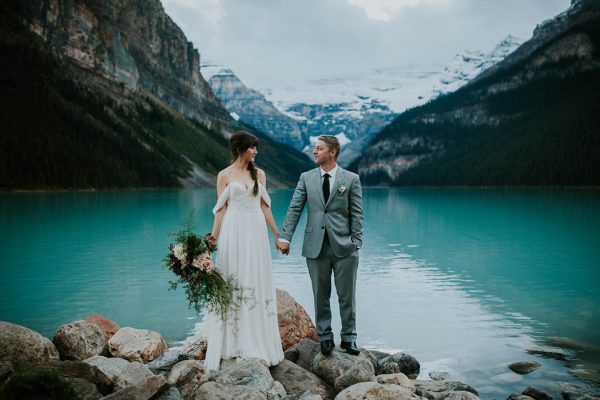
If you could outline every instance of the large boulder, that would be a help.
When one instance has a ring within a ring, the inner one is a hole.
[[[318,341],[318,337],[316,329],[309,316],[301,305],[295,301],[293,297],[287,292],[278,288],[276,291],[277,299],[277,309],[279,329],[283,350],[285,350],[304,339],[309,339],[314,341]]]
[[[96,386],[92,383],[84,379],[78,378],[61,378],[70,384],[80,400],[97,400],[103,398],[102,394],[98,391]]]
[[[435,400],[443,400],[453,392],[469,392],[478,397],[478,392],[473,388],[461,382],[455,381],[430,381],[414,380],[413,382],[416,388],[416,392],[419,396]]]
[[[121,358],[109,358],[101,356],[95,356],[83,361],[86,363],[96,367],[106,375],[113,385],[114,391],[118,391],[126,387],[136,385],[141,386],[145,385],[147,381],[150,377],[155,376],[145,365],[137,362],[130,362]]]
[[[376,377],[378,383],[383,384],[388,384],[399,385],[409,390],[414,393],[416,392],[416,387],[408,377],[402,373],[397,373],[395,374],[383,374]]]
[[[60,378],[68,380],[72,379],[76,382],[78,387],[84,390],[87,385],[81,384],[80,380],[84,380],[94,385],[99,393],[106,395],[112,392],[114,383],[108,376],[97,367],[82,361],[59,361],[55,360],[41,364],[37,364],[32,366],[28,366],[28,370],[33,372],[38,371],[56,373]]]
[[[92,314],[84,318],[84,320],[93,324],[99,327],[103,334],[104,340],[108,346],[108,340],[121,328],[118,324],[111,320],[101,315],[97,314]]]
[[[138,329],[129,327],[125,327],[118,330],[116,334],[108,341],[109,350],[112,356],[123,358],[130,361],[136,361],[142,363],[147,363],[157,358],[168,350],[167,344],[159,333],[148,330]]]
[[[153,398],[162,392],[168,389],[168,385],[165,378],[161,375],[154,375],[143,381],[141,381],[134,385],[128,386],[117,391],[110,395],[102,398],[108,400],[147,400]]]
[[[333,390],[321,378],[292,362],[284,359],[281,363],[271,368],[271,374],[275,380],[281,383],[284,387],[288,395],[294,397],[298,398],[309,395],[318,395],[323,400],[329,400],[333,398]]]
[[[374,368],[368,356],[361,352],[358,356],[351,355],[335,350],[327,356],[319,354],[312,360],[311,371],[333,387],[336,393],[340,392],[348,387],[360,382],[375,381]]]
[[[416,379],[420,371],[420,364],[415,358],[407,354],[399,352],[394,354],[389,355],[379,360],[378,364],[379,364],[378,372],[381,374],[387,374],[402,373],[412,379]]]
[[[203,363],[197,360],[185,360],[176,364],[171,371],[168,377],[167,381],[170,386],[176,386],[184,400],[193,399],[195,394],[200,386],[208,381],[208,375]]]
[[[60,356],[56,347],[51,341],[40,334],[32,330],[25,327],[7,322],[0,321],[0,360],[10,361],[15,365],[32,363],[36,364],[54,360],[59,360]]]
[[[206,337],[197,333],[196,335],[191,338],[187,340],[181,352],[182,356],[187,359],[204,360],[206,355],[208,343]]]
[[[240,385],[226,385],[216,382],[207,382],[199,388],[195,396],[194,400],[237,400],[241,399],[246,400],[267,400],[267,397],[260,391],[252,387]]]
[[[60,354],[61,359],[66,360],[83,360],[87,358],[101,354],[105,347],[105,343],[102,331],[98,326],[84,320],[79,320],[60,326],[55,332],[53,338],[53,342],[56,346]]]
[[[362,382],[349,387],[340,392],[335,398],[335,400],[420,400],[419,397],[409,390],[401,386],[392,384],[382,384],[375,382]]]
[[[313,359],[320,353],[320,344],[308,339],[303,339],[298,343],[287,349],[284,354],[285,359],[293,362],[305,369],[310,370],[312,363]]]
[[[175,365],[181,361],[185,359],[181,354],[180,350],[169,350],[156,359],[146,364],[146,365],[153,373],[158,374],[162,374],[168,376],[170,372]]]
[[[249,359],[240,361],[232,360],[226,360],[221,362],[221,370],[216,373],[211,379],[218,383],[225,385],[241,385],[250,387],[256,389],[261,393],[269,400],[274,400],[281,399],[286,397],[286,391],[280,382],[276,381],[272,377],[265,361],[258,359]]]

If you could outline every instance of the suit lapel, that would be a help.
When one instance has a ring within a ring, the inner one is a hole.
[[[319,167],[314,170],[315,171],[313,180],[315,183],[318,194],[319,197],[323,206],[324,208],[325,206],[325,202],[323,194],[322,186],[321,181],[321,176],[320,167]]]

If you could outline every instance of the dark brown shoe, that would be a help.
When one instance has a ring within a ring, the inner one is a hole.
[[[324,355],[329,355],[333,349],[334,349],[335,345],[333,340],[324,340],[322,341],[321,342],[321,353]]]
[[[342,341],[340,345],[340,347],[346,351],[346,353],[353,355],[357,355],[360,353],[360,349],[357,347],[355,342],[348,342]]]

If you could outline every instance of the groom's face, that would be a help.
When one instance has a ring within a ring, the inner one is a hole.
[[[330,149],[326,142],[321,140],[317,140],[314,146],[313,151],[314,160],[316,164],[321,165],[325,165],[332,162],[335,162],[335,151]]]

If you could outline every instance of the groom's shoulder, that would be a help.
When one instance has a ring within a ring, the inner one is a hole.
[[[308,175],[312,173],[315,173],[315,171],[318,171],[319,167],[315,168],[314,168],[310,170],[302,172],[300,176],[301,177],[307,176]]]
[[[354,181],[356,180],[360,181],[360,179],[359,175],[351,171],[344,169],[342,169],[344,174],[351,178],[350,179]]]

